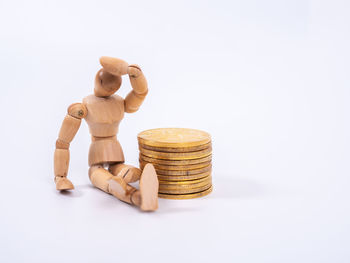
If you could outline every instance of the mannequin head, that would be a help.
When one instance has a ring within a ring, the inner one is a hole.
[[[116,75],[113,75],[107,72],[102,69],[100,69],[97,73],[95,79],[95,85],[94,92],[95,96],[100,97],[107,97],[112,95],[120,88],[122,81],[121,77]]]

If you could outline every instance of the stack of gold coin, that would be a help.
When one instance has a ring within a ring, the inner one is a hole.
[[[211,164],[212,154],[211,138],[209,134],[203,131],[193,129],[177,128],[158,128],[144,131],[138,134],[138,139],[140,154],[139,159],[141,168],[148,163],[152,163],[156,170],[159,181],[159,197],[173,199],[187,199],[199,197],[209,194],[212,190]]]

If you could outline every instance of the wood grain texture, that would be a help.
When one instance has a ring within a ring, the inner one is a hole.
[[[109,185],[108,180],[110,180],[113,176],[113,175],[103,168],[101,167],[103,166],[92,166],[89,170],[89,176],[90,180],[94,186],[105,192],[109,193]]]
[[[119,142],[116,138],[117,137],[109,137],[105,138],[101,138],[97,140],[93,140],[90,145],[88,161],[90,166],[97,164],[110,163],[117,163],[124,162],[124,156],[123,151]]]
[[[87,110],[85,106],[81,103],[75,103],[69,106],[67,111],[68,115],[69,115],[76,118],[80,119],[85,118],[85,117],[87,114]]]
[[[69,150],[67,149],[56,149],[54,153],[54,172],[55,176],[59,176],[63,177],[67,176],[68,169],[70,157]]]
[[[108,72],[114,75],[119,76],[126,75],[128,72],[128,68],[129,64],[125,61],[121,59],[117,58],[110,57],[106,56],[102,56],[100,59],[100,63],[103,68]]]
[[[108,169],[113,175],[118,176],[116,175],[121,176],[126,183],[130,183],[138,181],[140,178],[142,171],[138,168],[131,165],[129,165],[122,163],[119,163],[115,164],[111,164]]]
[[[106,137],[115,136],[118,131],[120,121],[124,118],[124,99],[117,95],[113,95],[106,98],[101,98],[94,95],[90,95],[83,99],[83,104],[86,106],[88,113],[85,119],[88,124],[91,135],[98,137]]]
[[[159,183],[158,181],[156,172],[152,164],[147,164],[144,168],[141,175],[140,182],[140,186],[141,204],[140,208],[144,211],[155,211],[158,207],[158,193]]]
[[[67,114],[63,121],[61,128],[59,132],[58,139],[64,142],[69,143],[72,141],[78,130],[81,124],[81,119],[78,119]]]
[[[117,176],[113,176],[108,182],[109,186],[108,187],[111,194],[121,200],[127,203],[135,205],[139,207],[141,206],[141,198],[139,190],[125,183],[125,182],[121,177]]]
[[[122,82],[122,78],[119,76],[114,75],[109,73],[104,69],[100,69],[97,73],[95,77],[95,83],[94,92],[95,96],[100,97],[106,97],[110,96],[116,92],[120,87]]]
[[[148,88],[146,79],[138,65],[128,65],[128,63],[121,59],[109,57],[101,57],[100,62],[103,68],[98,71],[95,78],[95,83],[94,94],[84,98],[82,103],[75,103],[69,106],[68,110],[68,114],[63,121],[56,143],[56,148],[54,156],[54,167],[56,187],[59,190],[65,190],[74,188],[73,184],[66,178],[69,164],[69,147],[81,124],[81,119],[85,119],[88,125],[92,140],[89,153],[89,176],[93,185],[102,190],[113,195],[123,201],[137,206],[146,211],[154,211],[158,206],[158,181],[156,172],[152,165],[146,165],[142,172],[139,168],[124,164],[124,155],[120,144],[116,137],[119,128],[119,124],[123,118],[125,112],[134,112],[139,109],[148,92]],[[129,74],[132,89],[125,99],[113,94],[120,88],[122,81],[121,76]],[[127,183],[140,180],[140,191]],[[110,166],[108,170],[105,169],[106,166]]]
[[[55,177],[56,189],[57,190],[63,191],[64,190],[70,190],[74,189],[74,187],[72,183],[65,177]]]
[[[59,139],[57,139],[56,142],[56,149],[69,149],[70,143],[65,142]]]
[[[78,131],[81,124],[81,119],[85,117],[87,113],[86,108],[80,103],[74,103],[68,107],[67,111],[68,113],[65,117],[59,132],[58,138],[56,141],[56,147],[54,155],[54,170],[56,186],[56,190],[69,190],[74,189],[73,184],[66,178],[68,171],[70,155],[69,150],[70,143],[73,139]]]
[[[125,101],[125,112],[130,113],[136,112],[142,104],[147,94],[147,92],[143,94],[138,94],[134,91],[132,91],[126,96]]]
[[[139,66],[135,65],[130,65],[129,68],[129,77],[131,85],[136,94],[143,94],[147,93],[148,89],[148,86],[147,81],[144,75]]]
[[[107,193],[111,194],[117,198],[127,203],[132,204],[137,206],[141,206],[141,196],[138,190],[132,186],[126,183],[121,176],[114,176],[113,174],[106,170],[100,165],[95,165],[90,168],[89,172],[89,176],[91,181],[94,186]],[[126,170],[129,168],[125,167],[122,169]],[[122,172],[124,171],[119,171]]]
[[[148,86],[147,81],[141,70],[139,66],[135,65],[130,65],[128,69],[128,72],[131,85],[133,89],[126,97],[125,100],[125,111],[128,113],[132,113],[137,111],[143,102],[148,92]]]

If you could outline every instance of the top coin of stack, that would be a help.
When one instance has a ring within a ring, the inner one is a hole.
[[[211,158],[212,148],[210,135],[203,131],[193,129],[175,128],[161,128],[159,129],[153,129],[144,131],[138,134],[138,139],[140,154],[139,159],[141,169],[147,163],[152,163],[156,170],[159,181],[159,197],[174,199],[186,199],[198,197],[208,194],[212,191],[211,172]]]

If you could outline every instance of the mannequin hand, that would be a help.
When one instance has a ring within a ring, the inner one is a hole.
[[[104,69],[105,70],[111,74],[115,75],[120,76],[128,74],[128,63],[123,60],[116,58],[104,56],[103,55],[100,59],[100,63]]]
[[[141,68],[137,65],[133,64],[128,66],[128,70],[127,74],[128,73],[130,77],[135,78],[137,78],[141,73]]]
[[[65,177],[61,177],[57,176],[59,177],[55,177],[56,187],[56,189],[61,191],[62,190],[70,190],[74,189],[74,187],[70,180]]]

